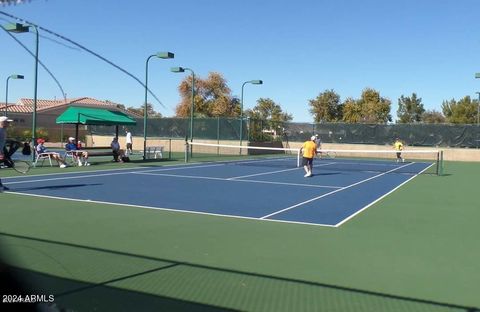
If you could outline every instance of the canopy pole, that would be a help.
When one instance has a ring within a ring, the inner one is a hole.
[[[77,122],[75,130],[75,143],[78,147],[79,136],[78,138],[79,134],[79,125]]]

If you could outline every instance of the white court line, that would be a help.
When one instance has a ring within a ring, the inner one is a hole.
[[[236,219],[242,219],[258,221],[278,222],[279,223],[296,224],[309,225],[325,227],[334,227],[333,225],[327,224],[323,224],[303,222],[291,221],[279,220],[261,219],[253,217],[249,217],[232,215],[228,215],[213,213],[195,211],[187,210],[183,210],[171,208],[155,207],[149,206],[128,204],[120,203],[108,202],[92,200],[87,200],[67,198],[52,196],[32,194],[18,192],[8,191],[3,192],[6,193],[17,195],[36,197],[53,199],[58,200],[64,200],[78,202],[100,204],[135,208],[166,211],[180,213],[194,214],[212,216],[229,218]]]
[[[338,227],[342,225],[348,221],[368,208],[387,196],[395,191],[407,183],[421,174],[434,165],[435,164],[431,164],[431,165],[427,167],[423,170],[416,174],[393,189],[387,193],[370,203],[365,206],[364,207],[353,214],[352,214],[335,225],[334,227]]]
[[[296,186],[306,187],[321,188],[330,188],[337,189],[342,187],[336,186],[330,186],[306,184],[296,183],[281,182],[267,181],[256,180],[242,179],[237,179],[233,180],[230,178],[220,178],[216,177],[196,176],[187,175],[167,174],[157,173],[145,172],[132,172],[132,174],[144,175],[163,176],[178,178],[202,179],[211,180],[223,181],[236,182],[246,182],[250,183],[271,184],[277,185]]]
[[[127,174],[131,174],[143,172],[152,172],[165,171],[189,169],[196,168],[200,168],[216,166],[222,166],[222,164],[209,164],[211,165],[197,166],[179,167],[165,168],[143,171],[135,172],[137,171],[119,172],[112,172],[101,174],[87,174],[79,176],[71,176],[52,178],[32,180],[19,181],[15,182],[7,182],[8,185],[13,184],[31,183],[47,181],[64,180],[76,179],[96,177],[103,176],[109,176]],[[101,172],[105,171],[100,170],[99,171],[95,171],[92,173]],[[62,174],[68,174],[67,172]],[[141,167],[139,168],[146,169]],[[88,172],[91,173],[93,172]]]
[[[273,171],[261,173],[254,174],[241,176],[234,177],[228,178],[228,180],[239,179],[247,177],[250,177],[264,175],[272,174],[276,173],[289,171],[296,170],[300,169],[302,167],[297,167],[293,168],[282,170]],[[333,163],[325,163],[327,164],[323,164],[315,166],[316,167],[329,166],[327,165],[335,164]]]
[[[242,164],[257,163],[265,162],[280,161],[291,163],[293,161],[295,161],[296,163],[297,158],[291,157],[274,157],[270,158],[261,158],[250,160],[246,160],[238,159],[240,160],[235,160],[223,161],[227,163],[233,162],[232,163]]]
[[[112,172],[129,170],[144,169],[146,168],[144,167],[132,167],[130,168],[106,169],[87,171],[62,172],[52,173],[41,174],[29,175],[24,175],[16,176],[4,177],[1,179],[27,179],[33,177],[59,175],[66,175],[87,174],[91,174],[91,173],[111,171]]]
[[[316,197],[306,201],[297,204],[286,208],[281,210],[267,215],[260,218],[261,219],[265,219],[270,217],[284,212],[300,206],[314,201],[319,199],[336,193],[360,184],[364,183],[368,181],[379,177],[402,168],[415,164],[413,162],[408,164],[407,164],[372,177],[368,178],[347,186],[341,188],[322,195]]]
[[[283,170],[272,171],[261,173],[252,174],[248,175],[239,176],[227,178],[227,180],[242,179],[240,178],[252,177],[256,176],[273,174],[283,172],[296,170],[301,169],[296,167],[296,168],[285,169]]]
[[[30,180],[11,182],[10,182],[5,183],[9,185],[13,184],[17,184],[32,183],[49,181],[62,180],[71,180],[76,179],[87,178],[105,176],[121,175],[125,174],[134,173],[132,172],[117,172],[113,173],[97,174],[93,174],[78,176],[72,176],[64,177],[50,178],[44,179]]]

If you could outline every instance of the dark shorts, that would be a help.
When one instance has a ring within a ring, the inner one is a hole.
[[[401,158],[401,152],[397,152],[396,154],[397,158]]]
[[[302,160],[302,166],[310,165],[311,167],[313,164],[313,158],[307,158],[303,157]]]
[[[126,148],[131,150],[132,148],[132,143],[127,143],[126,146]]]

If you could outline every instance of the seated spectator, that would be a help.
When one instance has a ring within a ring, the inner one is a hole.
[[[60,168],[65,168],[67,167],[66,163],[58,153],[54,152],[49,152],[44,145],[45,141],[44,139],[40,138],[37,140],[36,152],[38,156],[38,154],[46,153],[50,154],[50,158],[51,157],[55,160],[56,160]]]
[[[114,137],[111,143],[111,146],[113,154],[113,161],[118,162],[123,162],[122,158],[124,157],[124,152],[121,148],[120,150],[120,145],[117,137]],[[120,160],[119,158],[120,156]]]
[[[75,142],[75,138],[71,137],[69,137],[68,142],[65,146],[65,150],[68,152],[72,152],[75,160],[78,161],[78,165],[81,166],[86,165],[84,166],[89,166],[88,159],[88,152],[86,151],[79,150],[76,143]]]

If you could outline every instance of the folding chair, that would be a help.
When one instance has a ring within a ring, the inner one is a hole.
[[[65,151],[64,159],[66,163],[67,161],[72,165],[77,165],[78,161],[78,159],[76,155],[75,155],[73,151]]]
[[[35,168],[40,160],[42,161],[41,165],[43,166],[44,161],[47,159],[49,160],[50,166],[53,166],[52,161],[52,153],[36,153],[35,151],[36,156],[35,163],[34,161],[33,165]]]

